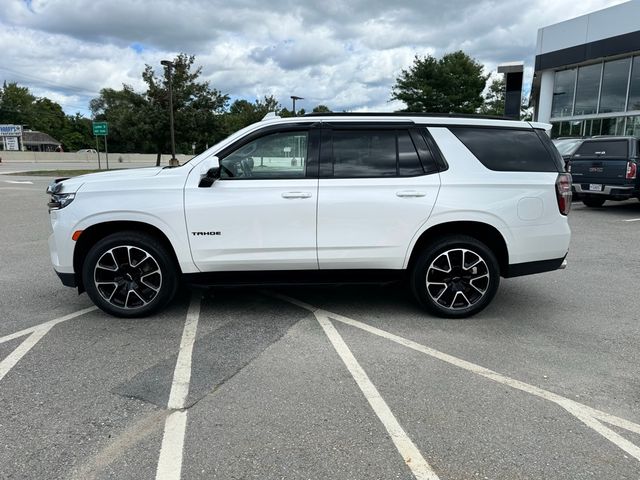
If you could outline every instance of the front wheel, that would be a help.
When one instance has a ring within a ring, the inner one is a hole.
[[[177,286],[177,269],[174,261],[163,244],[148,234],[130,231],[112,234],[99,241],[89,250],[83,266],[83,275],[84,285],[88,295],[99,308],[112,315],[120,317],[139,317],[148,315],[162,308],[174,297]]]
[[[481,311],[491,302],[498,288],[500,277],[498,261],[492,251],[483,243],[472,237],[461,235],[452,235],[437,241],[425,248],[416,261],[411,274],[411,285],[414,296],[422,306],[430,312],[441,317],[460,318],[471,316]]]

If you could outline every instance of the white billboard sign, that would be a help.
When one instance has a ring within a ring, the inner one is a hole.
[[[0,137],[18,137],[22,136],[22,125],[9,125],[5,124],[0,126]]]
[[[19,146],[18,137],[4,137],[5,149],[5,150],[12,151],[19,151]]]

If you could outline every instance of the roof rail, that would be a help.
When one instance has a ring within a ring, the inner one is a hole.
[[[335,116],[345,117],[354,116],[388,116],[411,117],[439,117],[462,118],[473,118],[499,120],[505,120],[518,121],[509,117],[488,115],[456,113],[438,113],[416,112],[334,112],[331,113],[306,113],[303,117],[328,116],[328,117]]]

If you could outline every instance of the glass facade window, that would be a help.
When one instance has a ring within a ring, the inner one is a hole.
[[[626,135],[640,137],[640,116],[629,116],[625,117],[616,117],[600,119],[589,119],[574,121],[561,121],[552,123],[551,138],[566,137],[586,137],[598,135]]]
[[[624,111],[626,102],[628,79],[631,58],[623,58],[623,59],[605,62],[602,83],[599,113],[616,112]]]
[[[600,135],[623,135],[624,131],[624,127],[625,117],[617,117],[613,118],[608,118],[602,119],[602,126],[600,131]]]
[[[627,110],[640,110],[640,56],[636,56],[633,60],[633,64],[632,69],[630,86],[629,93],[629,97]]]
[[[640,116],[633,117],[627,117],[626,124],[625,135],[629,135],[634,136],[640,138]]]
[[[578,68],[578,74],[575,98],[575,105],[573,115],[583,115],[596,113],[597,109],[598,97],[602,68],[602,63],[586,66]]]
[[[552,110],[551,117],[563,117],[572,115],[573,109],[573,101],[575,86],[576,69],[557,71],[555,74],[555,79],[553,95]]]

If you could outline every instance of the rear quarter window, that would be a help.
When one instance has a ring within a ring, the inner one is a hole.
[[[470,127],[450,127],[450,131],[461,141],[486,168],[496,171],[547,172],[554,172],[563,171],[554,155],[559,156],[555,148],[551,149],[546,146],[543,140],[535,130]],[[547,136],[543,132],[541,136]]]
[[[585,141],[577,150],[574,155],[576,157],[596,157],[600,158],[625,157],[628,155],[628,150],[629,142],[623,140],[609,141]]]

